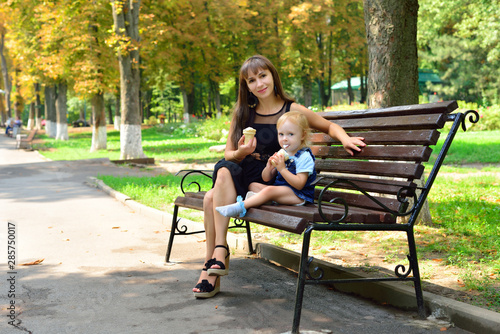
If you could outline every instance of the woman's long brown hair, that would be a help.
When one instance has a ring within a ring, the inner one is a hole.
[[[259,70],[268,70],[271,72],[275,86],[274,90],[276,95],[281,97],[285,102],[295,102],[292,98],[286,94],[283,88],[281,80],[277,71],[273,64],[265,57],[261,55],[256,55],[247,59],[243,64],[240,70],[238,99],[234,110],[231,124],[232,130],[232,135],[230,139],[234,147],[238,148],[238,142],[242,135],[242,130],[252,124],[255,117],[255,108],[250,108],[248,104],[250,94],[246,80],[248,77],[249,73],[258,73]]]

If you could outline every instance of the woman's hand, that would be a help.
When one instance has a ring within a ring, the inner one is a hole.
[[[366,146],[366,144],[363,137],[353,137],[347,136],[341,141],[344,148],[350,155],[354,155],[354,151],[361,152],[362,148]]]
[[[252,154],[255,150],[257,142],[255,137],[247,144],[245,146],[244,141],[244,136],[242,136],[238,142],[238,146],[234,152],[233,150],[233,158],[234,158],[240,161],[244,159],[247,155]]]

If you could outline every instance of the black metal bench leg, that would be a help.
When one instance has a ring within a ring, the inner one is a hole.
[[[304,233],[303,241],[303,245],[301,255],[299,267],[298,278],[296,291],[296,295],[294,317],[292,327],[292,334],[299,334],[299,329],[301,314],[303,299],[305,283],[308,268],[308,252],[310,243],[310,239],[312,231],[313,230],[308,228]]]
[[[424,319],[426,318],[426,314],[421,283],[416,247],[415,238],[414,239],[413,229],[407,231],[408,242],[410,255],[410,265],[412,269],[414,279],[414,285],[417,303],[418,310],[418,314],[420,318]]]
[[[249,250],[249,254],[254,254],[255,252],[254,248],[253,247],[251,232],[250,223],[249,221],[245,221],[245,226],[247,235],[247,239]]]
[[[165,262],[169,262],[170,257],[173,244],[174,237],[177,230],[178,221],[177,219],[179,207],[175,204],[174,209],[173,216],[170,233],[168,245],[167,246],[167,250],[165,258]]]

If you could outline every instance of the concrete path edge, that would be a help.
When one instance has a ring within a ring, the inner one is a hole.
[[[500,334],[500,313],[495,312],[424,291],[424,300],[426,308],[431,313],[430,317],[447,320],[455,325],[455,326],[474,333],[489,334]],[[361,296],[382,304],[387,304],[398,308],[416,310],[416,302],[414,289],[401,283],[383,282],[375,282],[363,284],[356,283],[335,285],[336,290]],[[96,187],[124,204],[136,212],[169,226],[172,220],[172,215],[136,202],[129,197],[112,189],[101,180],[94,177],[89,177],[86,182],[89,186]],[[258,242],[255,247],[258,256],[271,262],[276,263],[297,273],[301,254],[276,246]],[[321,268],[328,277],[335,278],[349,278],[364,277],[357,272],[320,260],[314,259],[312,266]],[[228,237],[233,249],[239,252],[248,251],[246,235],[240,236],[229,233]],[[203,229],[203,224],[183,219],[182,223],[189,228]]]

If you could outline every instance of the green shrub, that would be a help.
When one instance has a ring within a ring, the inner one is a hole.
[[[165,133],[177,137],[201,137],[213,141],[226,142],[230,124],[230,119],[227,115],[220,118],[208,118],[204,120],[197,120],[196,122],[192,122],[188,124],[180,123],[170,123],[157,126],[156,128],[158,132]]]
[[[198,134],[202,137],[206,139],[223,142],[227,142],[227,136],[229,131],[230,123],[230,118],[227,116],[223,116],[219,118],[209,118],[200,122],[200,126],[198,128]]]
[[[147,121],[147,124],[150,125],[157,125],[158,123],[158,122],[155,116],[151,116]]]

